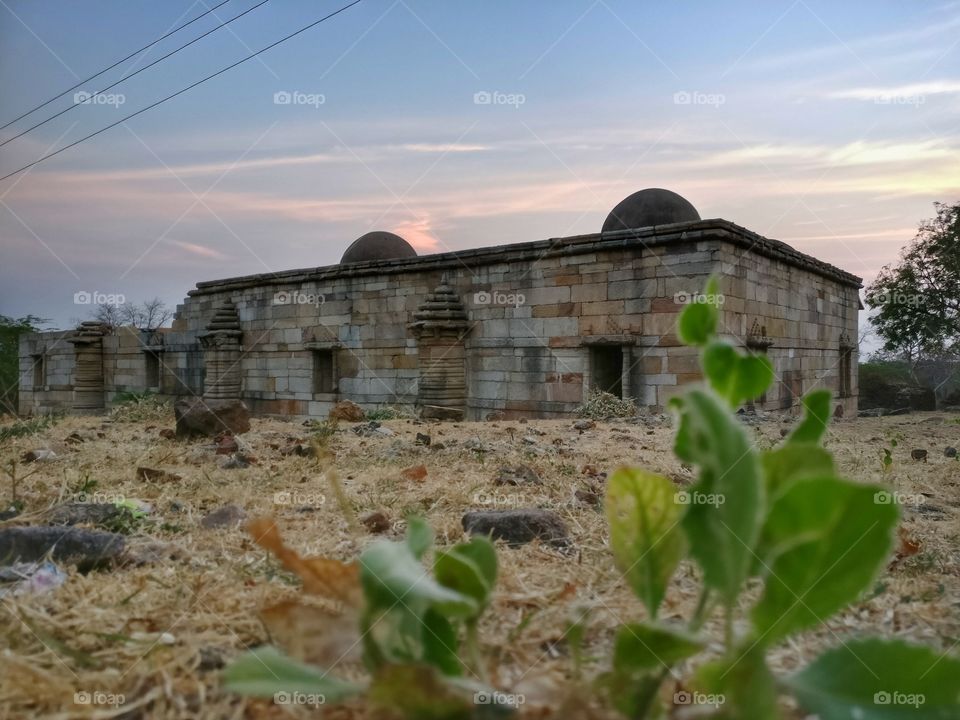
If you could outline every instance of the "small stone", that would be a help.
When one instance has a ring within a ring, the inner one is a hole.
[[[44,560],[48,557],[55,562],[76,565],[81,572],[107,566],[120,559],[125,547],[125,536],[115,533],[60,526],[32,526],[22,527],[0,528],[0,562],[7,563],[18,562],[36,562]]]
[[[415,443],[418,445],[429,446],[431,445],[431,436],[428,434],[418,432],[416,435],[416,439]]]
[[[390,530],[391,524],[388,517],[384,512],[378,511],[374,511],[365,515],[360,519],[361,523],[365,526],[368,531],[374,534],[381,534]]]
[[[558,548],[568,547],[570,543],[567,529],[562,519],[555,512],[539,509],[520,509],[512,510],[472,511],[462,516],[462,525],[465,531],[472,535],[486,535],[496,539],[502,539],[512,546],[522,545],[537,539]]]
[[[177,482],[182,480],[181,476],[171,472],[159,469],[143,466],[137,467],[136,477],[145,481],[168,482]]]
[[[915,449],[911,451],[911,458],[916,461],[920,461],[927,462],[928,451],[924,449]]]
[[[222,669],[225,665],[224,655],[220,649],[213,647],[206,646],[200,648],[197,655],[198,659],[196,671],[203,673]]]
[[[226,431],[236,435],[249,431],[250,427],[250,413],[246,405],[241,400],[220,400],[196,398],[180,399],[174,404],[174,410],[176,425],[176,437],[204,436],[213,437]]]
[[[157,640],[158,644],[166,645],[171,646],[175,644],[176,640],[174,635],[168,632],[164,632],[159,635]]]
[[[944,455],[948,458],[953,458],[957,457],[957,449],[951,446],[944,449]]]
[[[85,442],[88,438],[84,437],[81,433],[76,431],[68,435],[65,439],[65,443],[72,445],[76,445]]]
[[[365,414],[362,408],[354,402],[348,400],[344,400],[337,403],[330,411],[328,417],[331,419],[340,420],[348,422],[362,422],[365,418]]]
[[[226,434],[218,438],[215,452],[218,455],[227,455],[235,453],[239,450],[239,446],[235,438],[232,435]]]
[[[574,423],[573,429],[577,430],[581,432],[595,428],[595,422],[591,420],[579,420]]]
[[[200,522],[201,526],[206,529],[232,528],[238,526],[246,517],[245,511],[241,508],[233,504],[227,504],[207,514]]]
[[[446,446],[443,442],[437,442],[439,443],[435,443],[430,446],[432,450],[437,451],[443,450],[447,447]]]
[[[596,507],[599,506],[602,498],[600,494],[594,490],[590,489],[577,489],[574,494],[575,498],[582,503]]]
[[[516,466],[504,466],[499,469],[499,473],[494,482],[495,485],[507,485],[516,486],[528,484],[541,484],[542,480],[538,473],[532,468],[526,465],[521,464]]]
[[[170,440],[175,439],[177,433],[172,429],[166,428],[159,431],[159,437]]]
[[[22,454],[22,460],[25,463],[40,462],[49,462],[57,459],[56,453],[49,449],[36,449]]]
[[[220,464],[220,469],[247,469],[252,463],[252,458],[241,453],[235,453]]]
[[[52,525],[90,525],[112,529],[118,521],[121,521],[124,515],[132,516],[130,509],[111,503],[94,503],[79,502],[59,505],[49,510],[45,515],[46,521]]]
[[[537,442],[537,438],[532,436],[523,436],[522,441],[523,443],[529,445],[535,445]]]

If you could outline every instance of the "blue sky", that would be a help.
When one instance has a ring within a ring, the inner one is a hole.
[[[619,1],[481,2],[364,0],[356,7],[226,74],[0,185],[0,314],[39,314],[63,328],[89,310],[72,302],[76,291],[114,293],[137,302],[157,295],[174,306],[198,280],[335,263],[351,240],[373,228],[397,231],[425,253],[594,232],[618,200],[641,187],[668,187],[686,196],[705,217],[723,217],[870,279],[912,238],[918,221],[933,214],[932,202],[960,200],[960,2],[625,2]],[[211,7],[215,0],[78,2],[0,0],[0,124]],[[0,149],[2,175],[218,69],[337,8],[343,3],[272,1],[109,92],[123,94],[114,104],[83,105]],[[258,2],[235,0],[116,70],[80,88],[93,92]],[[4,139],[73,102],[72,93],[0,133]],[[297,101],[278,105],[276,93],[290,93]]]

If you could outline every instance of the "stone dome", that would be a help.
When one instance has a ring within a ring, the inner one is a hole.
[[[416,257],[417,253],[413,247],[401,237],[393,233],[382,231],[372,231],[361,236],[352,243],[344,253],[341,259],[341,264],[361,262],[378,261]]]
[[[601,232],[612,231],[678,223],[701,221],[700,215],[692,204],[680,195],[669,190],[658,188],[648,188],[633,193],[616,205],[604,221]]]

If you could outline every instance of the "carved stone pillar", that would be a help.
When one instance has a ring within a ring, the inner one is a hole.
[[[418,308],[414,315],[415,320],[409,327],[417,338],[419,355],[419,369],[418,402],[423,417],[458,420],[463,419],[466,409],[467,396],[464,340],[470,329],[466,311],[459,297],[443,276],[439,285]]]
[[[204,349],[204,360],[205,368],[203,397],[207,399],[240,399],[242,377],[240,365],[242,331],[234,302],[228,301],[218,309],[205,332],[199,335],[199,339]]]
[[[75,357],[73,380],[74,392],[73,407],[74,411],[95,413],[104,409],[105,405],[103,354],[103,337],[107,332],[107,328],[99,321],[85,321],[80,324],[75,334],[67,340],[73,345]]]

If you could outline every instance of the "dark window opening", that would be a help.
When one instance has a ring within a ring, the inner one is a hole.
[[[794,396],[792,387],[793,383],[793,370],[786,370],[783,374],[780,390],[780,405],[781,409],[788,409],[792,407],[794,403]]]
[[[332,393],[336,391],[336,384],[334,355],[332,350],[313,350],[313,393]]]
[[[46,357],[41,354],[31,356],[32,362],[32,374],[33,378],[32,385],[34,390],[42,390],[46,383]]]
[[[593,388],[612,394],[619,398],[623,398],[623,385],[622,381],[623,363],[623,349],[619,346],[593,346],[591,350],[591,384]]]
[[[154,352],[147,351],[144,353],[145,369],[145,383],[147,388],[155,388],[159,389],[160,385],[160,364],[159,355]]]
[[[852,393],[853,368],[852,365],[852,349],[848,348],[841,348],[840,353],[840,363],[839,372],[838,393],[840,397],[850,397]]]

